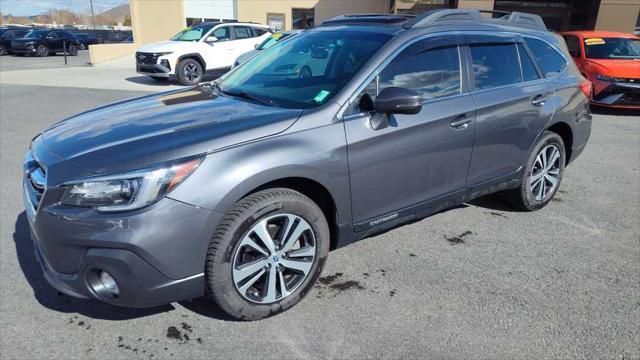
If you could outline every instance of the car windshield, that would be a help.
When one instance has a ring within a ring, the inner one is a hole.
[[[626,38],[588,38],[584,40],[585,46],[585,54],[587,58],[596,59],[640,59],[640,39]]]
[[[40,31],[34,30],[32,31],[31,31],[25,35],[25,38],[30,38],[34,39],[39,38],[44,38],[48,32],[48,30]]]
[[[313,31],[298,34],[289,40],[267,49],[251,59],[244,65],[222,77],[219,82],[221,91],[228,94],[261,99],[263,103],[290,108],[314,108],[326,102],[335,95],[386,42],[391,38],[391,34],[370,31],[341,29],[318,29]]]
[[[262,42],[257,48],[257,50],[265,50],[276,44],[278,42],[290,36],[292,34],[275,33]]]
[[[170,39],[176,41],[198,41],[207,33],[213,28],[214,24],[200,24],[192,27],[188,27],[183,30]]]

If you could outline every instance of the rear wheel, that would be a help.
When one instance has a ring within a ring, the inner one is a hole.
[[[562,139],[558,134],[547,131],[535,145],[529,159],[520,187],[505,193],[507,201],[515,207],[527,211],[531,211],[539,209],[548,204],[552,199],[559,187],[563,176],[566,158],[564,143]]]
[[[77,56],[78,54],[78,46],[74,44],[70,44],[72,45],[69,45],[68,54],[71,56]]]
[[[257,320],[282,312],[299,302],[313,286],[321,272],[329,249],[330,238],[328,224],[321,210],[312,200],[300,193],[289,189],[277,188],[258,192],[239,201],[225,216],[212,238],[206,260],[205,285],[209,296],[226,312],[237,319],[248,320]]]
[[[189,58],[180,61],[176,69],[176,75],[179,83],[186,86],[197,85],[203,78],[204,74],[204,70],[202,66],[199,62],[194,59]]]
[[[37,48],[37,55],[41,57],[44,57],[49,56],[50,53],[48,47],[45,45],[39,45]]]

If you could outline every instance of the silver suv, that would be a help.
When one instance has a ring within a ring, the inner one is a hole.
[[[284,311],[303,299],[318,278],[330,250],[489,193],[503,192],[512,205],[524,210],[537,210],[548,204],[560,186],[565,167],[584,150],[592,128],[588,101],[591,85],[578,73],[560,37],[547,31],[539,16],[517,13],[491,20],[476,10],[440,10],[409,19],[396,16],[346,16],[301,33],[258,54],[214,83],[122,101],[74,116],[51,126],[33,139],[24,164],[25,204],[36,250],[47,280],[53,287],[70,296],[97,299],[116,305],[142,308],[206,295],[236,319],[259,319]],[[309,73],[301,74],[300,64],[313,64]]]

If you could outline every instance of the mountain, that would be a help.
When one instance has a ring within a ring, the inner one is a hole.
[[[130,11],[129,4],[125,4],[118,6],[103,12],[99,14],[96,15],[98,16],[102,16],[106,18],[110,18],[115,19],[119,22],[123,22],[125,17],[130,15]]]

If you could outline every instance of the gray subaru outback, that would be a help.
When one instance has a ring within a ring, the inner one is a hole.
[[[547,31],[540,17],[516,12],[496,18],[486,17],[476,10],[439,10],[411,18],[390,15],[342,16],[277,44],[210,84],[122,101],[85,112],[52,125],[32,140],[24,165],[24,199],[37,258],[49,283],[61,292],[77,298],[92,298],[120,306],[145,307],[205,296],[236,319],[255,320],[284,311],[303,299],[318,279],[330,249],[343,246],[388,229],[490,193],[501,192],[514,207],[531,211],[546,206],[559,188],[566,166],[582,152],[592,130],[588,101],[591,86],[576,69],[560,37]]]

